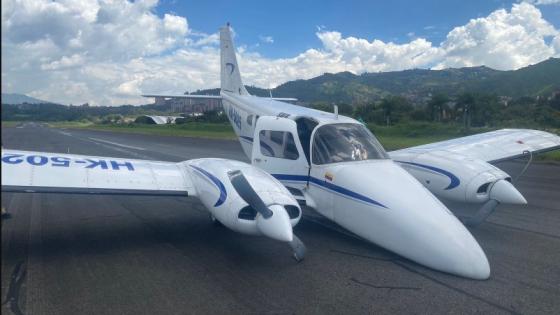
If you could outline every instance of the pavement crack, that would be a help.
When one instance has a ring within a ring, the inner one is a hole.
[[[368,255],[359,254],[332,249],[329,251],[333,252],[346,255],[363,258],[380,261],[384,261],[391,262],[404,269],[410,272],[418,275],[437,284],[441,285],[449,289],[484,303],[488,304],[501,310],[513,314],[520,314],[513,310],[488,300],[481,297],[468,292],[464,290],[450,285],[444,282],[419,271],[413,268],[408,266],[398,257],[392,257],[387,258],[370,256]],[[357,283],[368,286],[376,288],[391,288],[389,287],[380,287],[373,285],[361,282],[352,278],[351,280]]]
[[[364,282],[358,280],[354,278],[350,278],[351,281],[358,284],[370,287],[377,289],[388,289],[389,291],[396,290],[421,290],[421,288],[420,287],[416,287],[396,286],[379,286]]]
[[[512,314],[521,314],[514,310],[493,302],[482,297],[475,295],[464,290],[453,286],[448,284],[444,282],[408,266],[402,262],[395,260],[394,259],[393,263],[410,272],[418,275],[435,283],[443,286],[449,289],[474,299],[492,306],[505,312]]]
[[[20,290],[22,285],[25,280],[26,275],[27,271],[26,266],[23,260],[17,263],[11,275],[11,278],[6,298],[2,305],[9,304],[11,311],[17,315],[21,315],[25,314],[21,311],[19,304]]]
[[[350,256],[352,256],[364,258],[381,261],[385,261],[392,262],[398,259],[399,258],[393,258],[377,257],[366,255],[348,252],[334,249],[330,249],[330,252],[332,252]]]

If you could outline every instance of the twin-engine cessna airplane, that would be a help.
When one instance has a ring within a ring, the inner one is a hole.
[[[229,26],[221,28],[221,96],[183,95],[165,97],[219,98],[247,156],[251,159],[251,165],[237,161],[209,158],[191,160],[178,163],[8,150],[2,151],[2,192],[111,194],[198,197],[212,217],[236,232],[264,236],[290,244],[297,260],[303,259],[305,247],[292,230],[302,217],[301,205],[305,205],[364,239],[430,268],[473,279],[487,279],[491,272],[485,253],[467,229],[438,198],[479,205],[471,221],[479,224],[500,204],[525,204],[526,200],[512,184],[510,175],[488,163],[519,157],[527,152],[534,153],[560,148],[560,137],[543,131],[506,129],[387,153],[371,132],[361,123],[351,118],[285,103],[278,99],[251,96],[243,86]]]

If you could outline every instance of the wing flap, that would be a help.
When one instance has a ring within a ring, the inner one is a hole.
[[[186,172],[182,163],[152,161],[50,153],[24,151],[2,150],[2,191],[21,192],[45,192],[107,194],[176,195],[194,194],[192,182]]]
[[[520,129],[503,129],[484,133],[465,137],[408,148],[391,152],[390,155],[394,158],[404,155],[417,155],[432,152],[450,152],[462,155],[466,157],[482,160],[491,163],[513,159],[524,155],[526,152],[537,153],[560,149],[560,137],[551,133],[536,130]]]

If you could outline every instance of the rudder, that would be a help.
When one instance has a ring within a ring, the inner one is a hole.
[[[221,60],[221,90],[224,91],[241,95],[249,95],[245,87],[242,82],[235,52],[235,47],[232,40],[229,23],[220,29],[220,38]]]

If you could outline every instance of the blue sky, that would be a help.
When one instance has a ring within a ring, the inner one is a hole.
[[[147,103],[140,94],[176,94],[199,89],[219,87],[219,66],[220,62],[218,29],[228,21],[232,23],[242,77],[245,84],[271,88],[291,80],[312,78],[327,72],[332,73],[347,71],[354,73],[396,71],[415,68],[434,69],[486,66],[499,70],[519,69],[553,57],[560,58],[560,0],[486,1],[276,1],[83,0],[2,0],[2,81],[2,93],[21,93],[41,99],[66,104],[118,105]]]
[[[518,1],[480,0],[471,1],[443,0],[414,1],[406,0],[382,1],[295,1],[291,0],[281,1],[226,1],[222,0],[204,1],[192,1],[164,0],[155,8],[159,16],[169,12],[188,17],[189,25],[195,30],[207,33],[214,33],[218,27],[227,21],[231,22],[238,35],[236,39],[238,45],[244,45],[270,58],[289,57],[309,48],[320,46],[320,41],[315,34],[318,27],[323,27],[327,30],[335,30],[346,36],[369,39],[379,39],[386,42],[404,43],[415,37],[425,38],[435,44],[442,42],[450,30],[459,25],[465,25],[471,18],[485,17],[495,10],[503,8],[508,9]],[[556,5],[540,6],[543,17],[557,28],[560,28],[560,6]],[[261,36],[271,36],[274,42],[267,44],[260,42]]]

